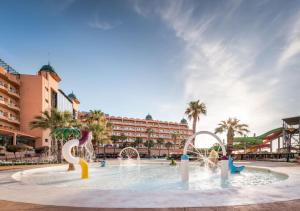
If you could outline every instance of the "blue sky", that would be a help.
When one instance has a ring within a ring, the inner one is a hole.
[[[207,104],[208,115],[202,118],[198,127],[202,129],[213,130],[218,122],[229,117],[236,117],[249,124],[252,131],[257,133],[280,126],[282,118],[300,114],[299,86],[300,72],[299,68],[300,42],[300,1],[292,0],[288,1],[264,0],[242,1],[176,1],[145,1],[39,0],[31,1],[1,0],[0,15],[0,57],[20,72],[34,74],[49,59],[53,67],[63,79],[61,87],[66,93],[73,90],[81,102],[81,110],[100,109],[112,115],[144,118],[148,112],[156,119],[171,121],[179,121],[184,115],[185,108],[190,100],[199,99]]]

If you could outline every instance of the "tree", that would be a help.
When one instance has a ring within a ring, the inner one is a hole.
[[[159,148],[159,158],[160,156],[161,146],[164,144],[165,140],[163,138],[159,138],[156,143],[157,143],[157,144]]]
[[[230,155],[232,154],[233,148],[233,144],[234,138],[236,133],[242,136],[243,135],[249,132],[247,124],[243,124],[236,118],[229,118],[229,119],[224,121],[224,120],[219,123],[217,128],[215,130],[215,134],[220,133],[227,132],[227,154]]]
[[[47,146],[40,146],[42,147],[38,147],[34,149],[35,153],[41,155],[47,153],[49,151],[49,147]]]
[[[40,146],[42,147],[38,147],[34,149],[35,153],[39,155],[39,158],[43,156],[43,154],[44,154],[48,153],[49,149],[49,147],[47,146]]]
[[[146,131],[147,136],[147,140],[150,140],[151,138],[151,136],[154,132],[155,131],[151,128],[147,128]]]
[[[153,140],[147,140],[144,144],[145,147],[147,147],[149,159],[151,155],[151,153],[150,149],[153,147],[154,147],[155,144]]]
[[[194,135],[196,132],[196,127],[197,121],[201,120],[200,119],[200,115],[202,114],[205,115],[207,114],[207,110],[206,105],[198,100],[196,101],[191,101],[189,104],[188,108],[186,109],[185,114],[187,115],[188,119],[193,121],[193,125],[192,127]],[[193,143],[195,140],[194,138]]]
[[[122,143],[122,148],[126,148],[128,146],[128,142],[127,141],[128,137],[124,135],[126,134],[122,133],[121,133],[119,137],[119,139]]]
[[[112,135],[111,138],[112,142],[114,146],[114,153],[113,151],[114,155],[115,156],[116,147],[116,143],[118,143],[119,139],[119,137],[114,135]]]
[[[172,140],[174,144],[174,146],[176,146],[178,138],[180,135],[181,134],[177,131],[174,131],[171,135]]]
[[[139,145],[143,143],[143,139],[141,137],[137,137],[134,142],[137,148],[139,148]]]
[[[174,145],[173,144],[172,142],[167,142],[165,145],[166,149],[167,147],[168,153],[168,158],[169,156],[169,152],[170,148]]]
[[[105,146],[112,143],[110,138],[111,136],[112,130],[112,126],[107,120],[105,117],[105,115],[102,111],[98,110],[90,110],[90,112],[86,120],[86,125],[93,135],[93,141],[97,146],[99,150],[99,145],[103,145],[103,146],[104,160],[106,156],[105,153]]]
[[[180,142],[180,147],[178,148],[183,149],[187,140],[185,139]]]
[[[36,116],[32,122],[30,122],[30,125],[31,129],[40,128],[44,130],[50,129],[51,134],[55,129],[60,128],[69,128],[75,126],[73,125],[78,125],[77,121],[73,119],[73,115],[69,112],[60,112],[55,109],[51,109],[50,113],[47,109],[46,111],[42,112],[40,116]],[[60,164],[62,161],[62,154],[61,150],[62,150],[61,142],[57,140],[57,151],[58,151],[57,155],[57,159]]]

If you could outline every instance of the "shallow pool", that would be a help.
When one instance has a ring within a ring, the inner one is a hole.
[[[121,190],[144,191],[157,191],[180,190],[199,190],[220,189],[234,187],[239,187],[263,185],[278,182],[287,178],[287,176],[267,170],[250,168],[247,168],[239,174],[230,175],[227,181],[221,181],[219,169],[212,170],[202,167],[197,164],[190,164],[189,170],[190,174],[190,180],[188,184],[182,183],[180,176],[180,166],[170,166],[164,163],[129,165],[108,165],[105,167],[100,167],[100,164],[90,164],[90,178],[86,180],[80,179],[80,167],[76,166],[76,171],[66,172],[66,166],[52,167],[28,170],[15,174],[14,178],[18,180],[23,184],[64,187],[75,187],[108,190]]]

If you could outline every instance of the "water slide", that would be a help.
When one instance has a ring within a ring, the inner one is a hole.
[[[239,137],[235,138],[235,141],[241,142],[246,141],[257,140],[261,140],[262,142],[261,144],[249,147],[247,150],[247,152],[252,152],[256,151],[260,148],[268,147],[270,146],[270,142],[282,136],[282,132],[283,128],[281,127],[269,131],[265,133],[255,137]]]
[[[82,136],[79,140],[77,139],[73,139],[68,141],[63,145],[62,150],[62,154],[65,160],[69,163],[76,164],[80,164],[81,168],[81,178],[83,179],[87,179],[89,176],[88,164],[85,160],[78,157],[73,156],[72,153],[72,148],[76,146],[83,146],[89,142],[92,138],[92,133],[88,131],[82,131]]]

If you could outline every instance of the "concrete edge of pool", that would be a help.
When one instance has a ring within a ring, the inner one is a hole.
[[[276,172],[289,175],[288,179],[272,184],[259,186],[238,188],[233,188],[220,190],[194,191],[180,191],[148,192],[144,194],[140,192],[112,190],[107,191],[92,189],[88,189],[68,188],[67,190],[62,187],[37,186],[23,185],[11,178],[16,171],[1,172],[1,181],[3,181],[0,186],[0,200],[4,200],[45,205],[63,206],[84,207],[113,208],[171,208],[194,207],[204,207],[227,206],[243,205],[293,200],[300,199],[300,166],[273,166],[263,165],[257,166],[257,162],[252,163],[250,162],[247,166],[253,167],[266,168]]]

